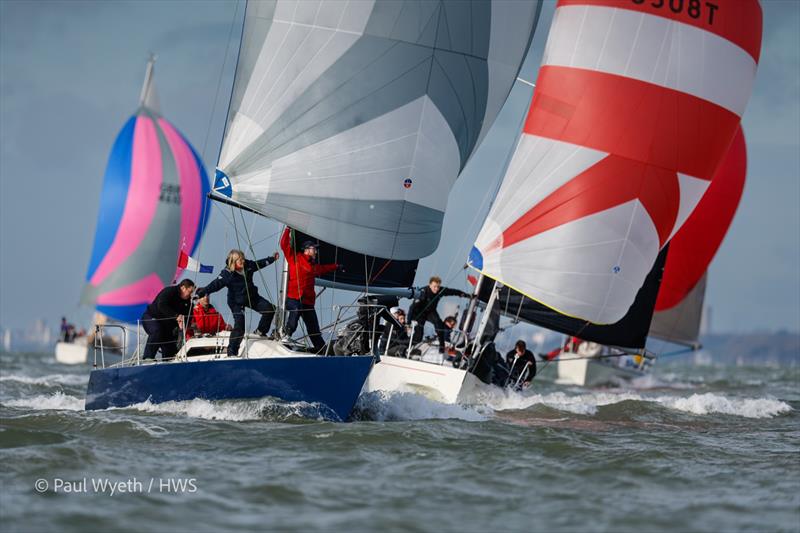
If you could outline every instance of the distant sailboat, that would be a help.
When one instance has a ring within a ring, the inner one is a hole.
[[[105,173],[94,243],[81,300],[83,304],[92,305],[97,311],[95,323],[104,323],[106,319],[124,323],[136,323],[146,307],[160,290],[179,276],[182,271],[176,265],[181,251],[191,255],[198,246],[208,219],[208,210],[204,209],[206,195],[210,189],[208,178],[200,158],[190,144],[173,125],[161,116],[153,78],[155,57],[148,61],[138,110],[126,123],[114,142]],[[87,361],[87,338],[73,343],[59,342],[56,347],[56,360],[68,363],[79,363]]]

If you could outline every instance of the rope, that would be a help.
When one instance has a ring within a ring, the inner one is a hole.
[[[220,94],[222,81],[229,53],[233,31],[238,13],[239,5],[237,1],[230,25],[223,62],[221,66],[211,112],[209,118],[201,152],[202,156],[202,161],[207,161],[208,144],[212,127],[213,120],[215,116]],[[200,219],[203,223],[201,234],[205,231],[207,207],[211,199],[204,197],[203,206]],[[197,258],[202,257],[202,250],[204,241],[201,237],[197,252]],[[195,272],[193,280],[196,282],[199,272]]]

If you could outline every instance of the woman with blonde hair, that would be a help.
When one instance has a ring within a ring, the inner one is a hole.
[[[228,254],[225,267],[217,278],[205,287],[197,290],[197,295],[201,297],[218,291],[224,287],[228,288],[227,302],[234,318],[234,324],[227,351],[228,356],[238,356],[239,348],[244,335],[245,323],[244,308],[249,307],[262,315],[255,333],[262,336],[266,336],[270,328],[274,316],[275,308],[273,304],[258,294],[258,290],[253,281],[253,274],[259,270],[275,262],[280,257],[277,251],[271,256],[255,261],[246,259],[243,251],[234,248]]]

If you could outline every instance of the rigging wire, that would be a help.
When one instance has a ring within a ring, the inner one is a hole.
[[[227,64],[233,32],[235,26],[239,8],[239,4],[237,1],[231,21],[222,63],[218,77],[217,85],[211,111],[207,126],[201,153],[202,157],[201,161],[208,161],[207,152],[213,121],[219,100],[221,88],[225,70]],[[205,239],[202,238],[203,233],[207,230],[208,222],[207,213],[210,215],[208,205],[211,200],[206,196],[203,202],[203,207],[201,213],[201,220],[203,224],[201,232],[201,237],[196,251],[196,255],[198,259],[202,257],[202,252]],[[195,272],[193,279],[196,285],[199,272]]]

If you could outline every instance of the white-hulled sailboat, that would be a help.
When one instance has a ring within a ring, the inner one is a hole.
[[[761,42],[761,9],[757,0],[732,0],[720,3],[718,12],[688,13],[649,3],[585,0],[560,0],[556,9],[533,99],[520,139],[494,203],[468,260],[471,267],[483,274],[475,294],[486,304],[473,351],[480,358],[488,344],[482,337],[494,311],[562,333],[643,357],[669,242],[693,212],[734,139],[754,81]],[[385,367],[386,356],[368,380],[372,389],[400,389],[416,382],[412,369]],[[464,374],[463,387],[449,386],[447,398],[460,400],[473,389],[473,379]],[[386,377],[373,380],[383,366]]]

